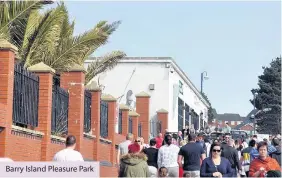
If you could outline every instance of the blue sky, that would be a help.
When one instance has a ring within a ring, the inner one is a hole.
[[[122,24],[110,39],[110,42],[105,46],[97,51],[96,56],[103,54],[112,50],[122,50],[126,52],[128,56],[136,56],[151,57],[168,56],[173,57],[197,87],[200,89],[200,72],[207,71],[210,78],[211,79],[204,81],[204,91],[208,96],[218,113],[238,113],[244,117],[253,108],[248,99],[252,98],[251,89],[257,86],[258,81],[257,76],[262,73],[262,66],[269,64],[271,60],[281,54],[281,9],[280,2],[96,2],[92,1],[78,2],[70,1],[66,2],[71,18],[76,21],[75,34],[81,33],[93,27],[98,21],[103,20],[113,21],[121,20]]]

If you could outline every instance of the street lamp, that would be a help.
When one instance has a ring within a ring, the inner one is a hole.
[[[256,129],[256,121],[255,117],[256,119],[256,115],[252,114],[251,117],[253,119],[253,123],[254,131],[253,131],[255,135]],[[255,107],[256,102],[256,98],[258,94],[257,92],[253,92],[253,102],[254,110],[256,109],[256,105]]]
[[[206,71],[205,71],[201,73],[201,93],[203,93],[203,83],[204,79],[207,80],[209,79],[208,75]]]

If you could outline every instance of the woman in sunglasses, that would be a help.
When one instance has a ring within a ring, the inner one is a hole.
[[[221,157],[221,148],[220,143],[214,143],[211,145],[210,152],[210,156],[205,159],[202,163],[200,172],[200,176],[203,177],[217,177],[221,178],[226,177],[232,177],[233,174],[230,162],[225,158],[223,157]]]

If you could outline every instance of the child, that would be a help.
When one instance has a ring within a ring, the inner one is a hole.
[[[159,177],[167,177],[168,175],[168,169],[165,167],[161,167],[159,170]]]

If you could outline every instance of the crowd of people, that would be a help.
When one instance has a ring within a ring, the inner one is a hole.
[[[149,145],[146,145],[142,137],[134,139],[133,134],[128,134],[125,141],[119,145],[117,160],[119,167],[119,177],[220,177],[281,177],[281,140],[280,135],[270,137],[259,142],[256,135],[249,138],[232,139],[230,134],[226,134],[223,138],[212,140],[201,134],[189,133],[184,129],[176,134],[165,133],[164,137],[160,132],[157,137],[151,139]]]

